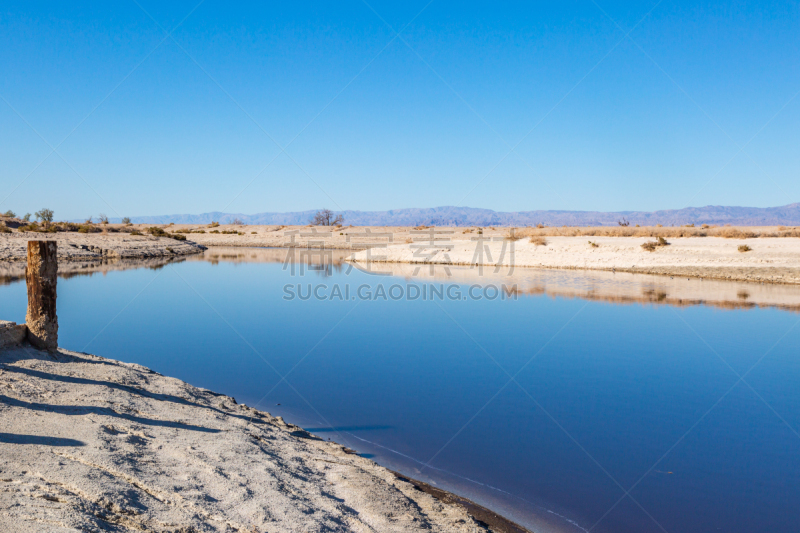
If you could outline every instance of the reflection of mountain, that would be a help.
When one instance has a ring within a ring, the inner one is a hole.
[[[347,225],[400,226],[435,225],[440,226],[524,226],[542,223],[551,226],[616,226],[619,220],[624,217],[633,224],[648,225],[725,224],[755,226],[762,225],[800,225],[800,202],[784,206],[765,208],[710,206],[648,212],[631,211],[613,212],[567,211],[547,211],[497,212],[487,209],[460,207],[411,208],[386,211],[341,211]],[[133,222],[140,223],[160,224],[173,222],[177,224],[206,224],[213,221],[230,222],[237,218],[247,224],[264,224],[303,225],[308,223],[316,211],[280,213],[262,213],[250,215],[215,212],[193,215],[173,215],[134,217]]]

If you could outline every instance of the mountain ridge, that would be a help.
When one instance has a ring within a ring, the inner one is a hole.
[[[615,226],[623,218],[632,224],[648,225],[725,224],[748,226],[771,225],[800,225],[800,203],[792,203],[784,206],[761,208],[734,206],[710,206],[654,211],[619,211],[611,212],[589,211],[545,210],[502,212],[479,208],[446,206],[430,208],[408,208],[383,211],[368,211],[346,210],[335,212],[344,216],[344,223],[349,225],[402,226],[432,225],[439,226],[526,226],[540,224],[551,226]],[[195,214],[183,214],[131,217],[133,223],[156,224],[207,224],[212,222],[231,223],[235,218],[249,225],[307,225],[317,210],[295,212],[246,214],[214,212]]]

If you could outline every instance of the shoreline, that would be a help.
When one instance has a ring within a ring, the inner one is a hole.
[[[45,524],[71,530],[93,529],[109,524],[129,530],[161,530],[169,523],[170,531],[202,526],[214,531],[294,531],[298,524],[338,531],[362,530],[403,531],[422,529],[453,532],[531,533],[524,528],[467,499],[387,469],[337,443],[327,441],[279,418],[237,403],[235,399],[161,375],[142,366],[61,349],[53,355],[24,344],[0,348],[0,443],[1,468],[0,523],[7,530],[36,531]]]
[[[264,247],[290,249],[330,250],[352,254],[351,261],[364,265],[371,263],[403,263],[421,265],[599,271],[757,283],[800,285],[800,238],[792,236],[776,237],[779,228],[762,228],[761,238],[755,232],[734,228],[717,228],[737,237],[697,236],[669,237],[665,244],[647,252],[641,245],[654,242],[653,238],[639,235],[652,229],[654,234],[696,230],[677,228],[588,228],[607,233],[630,229],[634,234],[590,237],[585,235],[541,236],[537,234],[561,228],[522,229],[531,236],[509,238],[511,228],[485,228],[479,236],[474,228],[430,228],[419,230],[407,227],[347,227],[221,226],[206,230],[182,225],[162,227],[165,231],[187,240],[146,235],[134,236],[114,228],[112,233],[42,233],[24,232],[0,233],[0,277],[26,258],[25,243],[29,240],[54,240],[59,243],[59,261],[64,264],[100,263],[112,266],[120,261],[174,259],[200,254],[209,247]],[[444,231],[443,243],[430,241],[429,231]],[[380,247],[364,250],[377,243]],[[71,271],[84,267],[70,266]],[[565,228],[574,232],[581,228]],[[793,230],[782,233],[794,235]]]
[[[643,246],[654,241],[647,237],[595,237],[592,241],[582,237],[568,236],[526,240],[495,240],[481,242],[483,249],[470,242],[455,242],[447,247],[408,243],[358,252],[353,255],[352,260],[368,267],[372,263],[403,263],[418,266],[459,266],[509,271],[528,268],[616,272],[690,278],[793,285],[800,284],[800,238],[771,239],[767,238],[730,239],[715,237],[681,237],[672,239],[648,252]]]
[[[54,233],[17,232],[13,233],[0,233],[0,264],[24,262],[27,258],[26,243],[31,240],[54,241],[58,244],[58,262],[114,261],[136,259],[154,259],[187,256],[203,252],[205,247],[189,240],[181,241],[172,238],[143,235],[138,236],[121,233],[104,234],[100,233],[86,234],[67,232]]]

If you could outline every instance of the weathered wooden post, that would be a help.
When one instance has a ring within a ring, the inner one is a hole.
[[[27,249],[27,262],[26,277],[28,300],[26,323],[28,330],[27,336],[30,343],[37,348],[50,351],[57,351],[58,325],[56,310],[57,258],[57,243],[53,241],[29,241]]]

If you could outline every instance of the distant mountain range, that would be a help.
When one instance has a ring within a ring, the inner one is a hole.
[[[543,211],[498,212],[487,209],[460,207],[410,208],[385,211],[340,211],[346,225],[406,226],[428,225],[447,226],[523,226],[542,224],[550,226],[615,226],[623,218],[634,224],[647,225],[724,224],[753,226],[762,225],[800,225],[800,202],[784,206],[767,208],[710,206],[648,212],[634,211],[606,212],[584,211]],[[192,215],[188,214],[132,217],[133,223],[160,224],[207,224],[211,222],[230,223],[236,219],[250,225],[307,225],[316,211],[311,210],[302,212],[243,214],[214,212]]]

